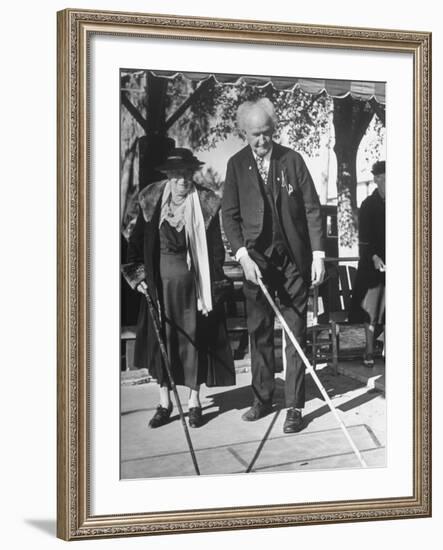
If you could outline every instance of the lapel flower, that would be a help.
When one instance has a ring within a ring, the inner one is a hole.
[[[294,189],[292,185],[287,182],[287,176],[286,176],[284,171],[282,169],[281,176],[281,185],[282,189],[283,187],[287,189],[288,195],[291,195],[294,191]]]

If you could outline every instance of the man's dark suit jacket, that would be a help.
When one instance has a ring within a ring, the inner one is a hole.
[[[309,280],[312,260],[312,250],[324,250],[320,202],[312,179],[304,161],[300,154],[274,142],[270,163],[268,184],[272,182],[276,191],[275,202],[281,225],[289,252],[303,277]],[[228,163],[224,189],[222,208],[224,230],[235,254],[240,247],[244,246],[249,250],[254,249],[263,227],[264,199],[260,186],[257,166],[249,144],[232,157]]]

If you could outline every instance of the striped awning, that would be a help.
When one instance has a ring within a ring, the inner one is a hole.
[[[366,100],[375,99],[378,103],[385,104],[385,82],[323,79],[317,79],[290,77],[262,76],[241,76],[229,74],[213,74],[193,72],[155,71],[151,71],[151,74],[155,76],[169,79],[173,79],[180,75],[195,82],[201,83],[209,79],[213,79],[219,83],[234,85],[238,84],[242,82],[252,86],[261,87],[265,87],[271,84],[278,90],[290,91],[299,88],[306,92],[313,94],[319,94],[325,92],[332,97],[343,98],[349,95],[357,99]]]

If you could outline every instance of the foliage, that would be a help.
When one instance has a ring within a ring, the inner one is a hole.
[[[267,97],[274,103],[279,121],[276,135],[278,139],[284,130],[290,146],[313,156],[318,153],[321,137],[330,132],[332,100],[325,94],[314,96],[298,88],[290,91],[279,91],[271,84],[261,88],[248,85],[242,80],[234,84],[218,83],[214,78],[205,85],[205,92],[198,96],[192,104],[174,126],[174,133],[185,138],[190,147],[195,150],[209,150],[215,148],[217,143],[239,133],[236,123],[236,111],[241,102]],[[200,86],[179,76],[169,84],[167,112],[169,116]]]
[[[364,159],[368,166],[372,166],[375,161],[385,158],[385,152],[384,148],[386,131],[385,127],[379,117],[375,114],[370,123],[366,132],[366,134],[371,134],[374,138],[368,141],[363,151]]]
[[[345,187],[339,192],[337,211],[338,230],[339,238],[339,248],[342,249],[344,248],[351,249],[358,243],[357,226],[354,210],[353,210],[351,202],[351,194],[349,188]]]

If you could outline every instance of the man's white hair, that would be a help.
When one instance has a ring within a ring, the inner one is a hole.
[[[237,123],[238,127],[241,131],[245,131],[246,122],[251,112],[256,110],[260,110],[265,113],[268,117],[270,122],[272,123],[272,127],[275,128],[277,124],[277,118],[274,106],[272,102],[267,98],[262,98],[255,101],[247,101],[243,103],[238,107],[237,114]]]

